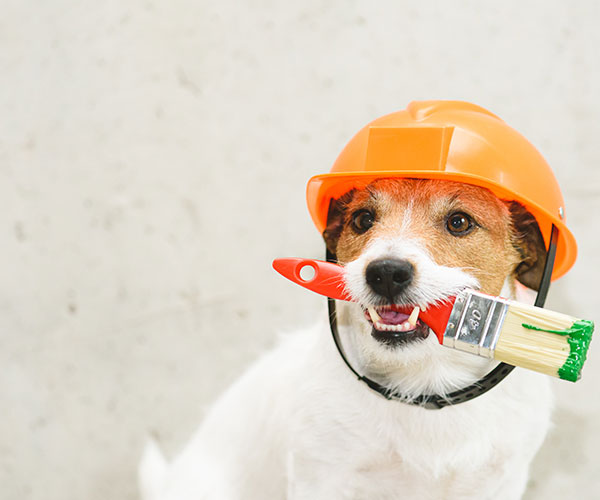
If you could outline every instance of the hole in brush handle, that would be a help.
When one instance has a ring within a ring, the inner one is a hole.
[[[309,283],[315,280],[318,274],[318,270],[316,266],[312,262],[308,261],[301,261],[296,268],[296,278],[301,282],[305,283]]]

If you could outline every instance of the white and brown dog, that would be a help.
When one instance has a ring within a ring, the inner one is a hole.
[[[154,445],[149,447],[141,465],[141,484],[145,500],[220,500],[445,499],[520,499],[526,486],[529,464],[548,431],[552,400],[547,377],[519,369],[491,391],[471,401],[437,410],[387,400],[358,381],[343,363],[331,339],[327,322],[285,339],[279,347],[262,358],[220,398],[191,442],[175,461],[167,465]],[[494,362],[442,347],[422,322],[413,327],[390,303],[424,307],[468,287],[493,295],[516,296],[516,280],[536,289],[545,259],[544,242],[533,217],[518,203],[501,201],[487,189],[448,181],[405,179],[381,179],[360,190],[353,190],[332,204],[324,237],[328,248],[345,267],[346,286],[356,302],[338,303],[338,328],[349,360],[358,371],[409,398],[424,394],[444,394],[475,382],[492,369]],[[377,312],[372,319],[369,306]]]

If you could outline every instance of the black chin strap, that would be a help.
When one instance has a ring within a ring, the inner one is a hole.
[[[378,383],[360,374],[353,368],[348,360],[342,347],[337,326],[337,320],[335,300],[328,297],[328,307],[330,327],[334,341],[340,355],[347,366],[356,376],[370,388],[388,399],[398,400],[406,403],[423,407],[427,409],[440,409],[446,406],[459,404],[473,399],[485,393],[502,381],[515,367],[502,362],[496,368],[479,380],[468,387],[443,395],[421,395],[411,398],[400,393],[394,392]],[[553,225],[544,269],[537,296],[534,305],[538,307],[543,307],[548,293],[555,258],[558,235],[558,229]],[[327,262],[335,262],[335,256],[327,250],[326,257]]]

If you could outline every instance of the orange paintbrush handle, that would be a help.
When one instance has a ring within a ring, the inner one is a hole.
[[[334,299],[350,301],[352,300],[351,296],[345,291],[345,286],[343,278],[343,267],[334,263],[316,260],[300,258],[280,258],[273,261],[273,268],[282,275],[288,279],[314,292]],[[304,279],[300,274],[301,270],[306,267],[311,267],[314,271],[314,276],[309,279]]]
[[[346,291],[343,276],[343,267],[334,263],[310,259],[298,258],[280,258],[273,261],[273,268],[286,278],[316,293],[338,300],[352,301],[350,294]],[[425,310],[420,311],[419,318],[433,330],[441,343],[454,302],[454,297],[440,304],[430,306]],[[309,279],[305,279],[299,274],[304,267],[311,267],[314,271],[314,276]],[[406,313],[410,314],[412,308],[408,307]]]

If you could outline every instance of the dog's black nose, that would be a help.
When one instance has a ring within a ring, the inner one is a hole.
[[[371,262],[366,269],[366,282],[374,292],[389,299],[390,303],[394,303],[396,296],[406,289],[412,281],[414,273],[414,267],[409,261],[397,259],[380,259]]]

